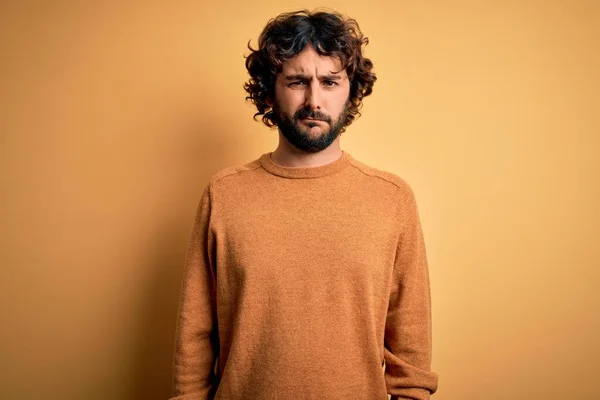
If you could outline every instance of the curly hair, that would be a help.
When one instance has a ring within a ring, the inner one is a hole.
[[[294,12],[284,13],[269,21],[259,36],[258,49],[254,49],[247,43],[251,52],[246,58],[245,64],[251,79],[243,85],[248,95],[245,99],[251,101],[257,108],[258,112],[254,115],[254,119],[262,115],[262,122],[269,127],[275,126],[274,113],[269,101],[275,100],[274,92],[277,74],[281,72],[284,61],[292,59],[310,43],[317,53],[323,56],[338,57],[350,80],[349,106],[344,128],[352,123],[356,117],[361,115],[359,111],[362,106],[362,99],[372,93],[376,75],[372,72],[373,62],[362,55],[362,46],[368,44],[368,38],[363,35],[355,19],[344,18],[340,13],[334,12],[300,10]]]

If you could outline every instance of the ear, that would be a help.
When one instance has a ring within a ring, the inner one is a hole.
[[[272,97],[267,97],[265,100],[266,104],[270,107],[272,108],[274,103],[272,99],[270,98]]]

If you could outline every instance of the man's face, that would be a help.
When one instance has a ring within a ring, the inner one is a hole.
[[[273,105],[274,119],[280,130],[286,139],[297,148],[306,152],[315,153],[323,150],[330,146],[340,134],[347,116],[350,86],[348,77],[345,69],[341,71],[342,65],[339,59],[320,55],[313,49],[312,45],[308,45],[305,49],[294,58],[283,63],[282,72],[277,75],[275,86],[275,101]]]

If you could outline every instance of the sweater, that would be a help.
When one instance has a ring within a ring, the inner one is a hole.
[[[245,165],[227,168],[213,175],[205,187],[199,203],[187,252],[180,298],[174,359],[173,400],[352,399],[376,400],[395,399],[427,399],[437,388],[437,375],[431,371],[431,321],[429,276],[423,235],[413,191],[401,177],[363,164],[344,151],[341,157],[328,164],[315,167],[285,167],[274,163],[268,153]]]

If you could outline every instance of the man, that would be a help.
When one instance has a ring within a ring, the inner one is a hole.
[[[265,124],[278,127],[279,145],[275,151],[243,166],[228,168],[213,176],[202,195],[189,247],[182,288],[175,355],[173,399],[388,399],[426,399],[437,389],[437,377],[430,369],[431,335],[429,281],[424,243],[414,195],[407,183],[395,175],[369,167],[340,149],[340,135],[356,116],[363,98],[371,93],[375,79],[370,60],[362,56],[362,48],[367,42],[355,21],[334,13],[301,11],[281,15],[269,22],[260,36],[258,50],[252,50],[245,63],[251,78],[244,87]]]

